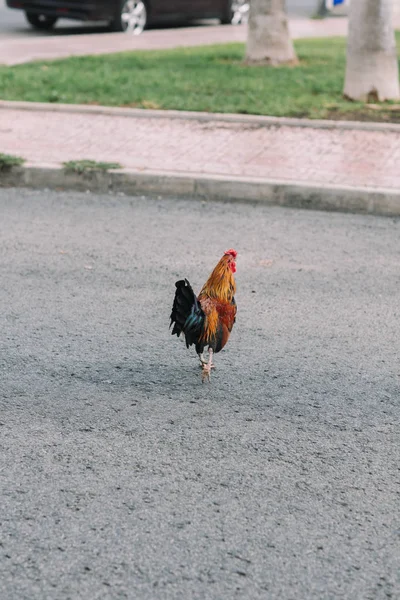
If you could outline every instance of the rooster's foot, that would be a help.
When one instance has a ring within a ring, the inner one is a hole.
[[[202,383],[204,383],[206,381],[210,382],[211,369],[212,368],[207,365],[209,364],[205,364],[204,366],[203,364],[202,377]]]

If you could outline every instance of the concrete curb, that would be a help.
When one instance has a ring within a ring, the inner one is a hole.
[[[168,110],[156,110],[100,106],[27,102],[23,101],[8,101],[0,100],[0,109],[7,110],[23,110],[39,112],[44,111],[89,115],[96,115],[121,116],[129,118],[192,120],[203,122],[218,122],[241,123],[261,127],[297,127],[317,129],[376,131],[400,133],[400,124],[369,122],[316,120],[250,115],[244,115],[225,113],[211,113]]]
[[[83,191],[102,193],[122,193],[128,195],[156,195],[164,197],[182,197],[218,201],[234,201],[319,210],[334,211],[387,216],[400,216],[400,192],[387,189],[340,187],[336,186],[310,185],[298,182],[279,181],[251,178],[232,178],[220,176],[205,176],[201,174],[185,174],[177,172],[143,172],[123,170],[112,172],[90,172],[82,174],[67,172],[63,169],[46,165],[33,166],[17,167],[0,175],[0,187],[28,187],[34,189],[43,189]]]

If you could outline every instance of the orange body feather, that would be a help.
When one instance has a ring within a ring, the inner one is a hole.
[[[198,299],[203,310],[206,316],[206,320],[202,336],[202,340],[207,343],[213,343],[219,331],[221,335],[220,348],[221,350],[228,340],[230,332],[235,321],[236,311],[236,305],[234,299],[234,295],[236,291],[236,286],[231,265],[232,259],[231,255],[225,254],[220,260],[204,285],[199,295]]]

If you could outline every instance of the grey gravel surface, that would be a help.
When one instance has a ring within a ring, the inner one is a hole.
[[[341,598],[377,600],[400,597],[400,451],[399,447],[400,220],[231,204],[8,190],[0,190],[0,401],[0,598],[5,600],[130,599],[253,599],[316,600]],[[228,345],[217,357],[211,385],[202,384],[195,354],[167,331],[175,280],[186,275],[198,290],[227,246],[238,249],[238,320]]]

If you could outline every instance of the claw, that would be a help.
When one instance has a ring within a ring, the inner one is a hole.
[[[212,362],[213,355],[213,351],[210,347],[209,349],[209,358],[207,362],[205,361],[202,353],[199,353],[200,363],[201,361],[202,375],[202,383],[204,383],[207,379],[209,383],[210,381],[211,369],[216,368]]]
[[[211,368],[208,367],[208,363],[203,366],[202,375],[202,383],[206,382],[207,380],[210,384],[210,380]]]

